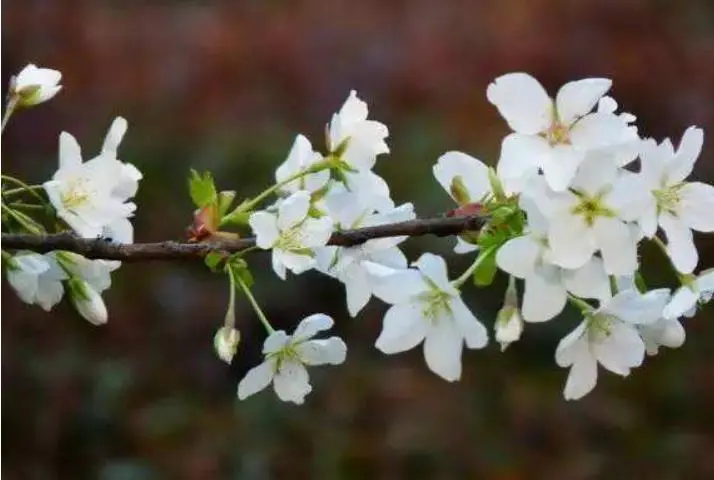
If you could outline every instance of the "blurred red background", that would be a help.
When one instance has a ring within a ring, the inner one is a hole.
[[[386,358],[373,348],[385,307],[375,301],[354,321],[347,316],[342,288],[313,272],[282,283],[274,277],[264,256],[253,257],[257,295],[276,325],[290,329],[302,316],[319,310],[334,316],[351,349],[345,366],[315,371],[314,390],[303,408],[279,403],[269,391],[240,403],[235,396],[236,381],[258,360],[264,334],[246,302],[239,302],[239,324],[244,339],[234,364],[228,368],[212,352],[212,335],[222,320],[227,299],[226,283],[197,264],[157,263],[123,265],[106,297],[111,321],[101,329],[90,326],[63,303],[50,314],[22,304],[3,283],[2,397],[2,473],[9,478],[191,479],[232,478],[711,478],[714,474],[714,372],[710,343],[714,337],[711,308],[687,323],[688,341],[680,350],[665,350],[626,380],[602,372],[597,389],[581,402],[564,402],[561,392],[568,372],[555,366],[553,355],[558,339],[575,324],[574,316],[529,328],[520,342],[501,355],[496,344],[465,355],[463,381],[450,385],[428,372],[418,352]],[[3,171],[39,184],[57,169],[57,135],[64,129],[76,135],[86,152],[96,152],[114,115],[126,116],[131,126],[119,152],[144,172],[135,224],[137,241],[180,238],[192,212],[185,186],[188,168],[212,169],[220,186],[249,196],[268,184],[298,131],[321,143],[323,126],[353,88],[369,102],[372,116],[390,126],[392,155],[379,161],[377,171],[389,181],[396,202],[413,201],[420,215],[438,214],[451,204],[430,173],[439,154],[455,148],[494,163],[507,127],[484,96],[490,80],[508,71],[530,71],[553,93],[561,83],[591,75],[613,78],[613,94],[624,109],[636,114],[642,135],[678,139],[689,124],[714,131],[714,2],[703,0],[675,2],[635,0],[427,1],[239,1],[17,0],[4,2],[2,21],[2,83],[29,62],[62,70],[64,89],[54,101],[13,117],[3,140]],[[502,277],[492,289],[470,292],[467,301],[490,326],[504,286]],[[423,249],[448,254],[453,243],[446,238],[408,241],[407,252],[413,260]],[[713,182],[712,141],[707,136],[695,177]],[[644,250],[643,259],[656,280],[672,280],[655,251]],[[714,240],[700,237],[703,267],[714,262]],[[451,269],[461,269],[466,259],[448,256]]]

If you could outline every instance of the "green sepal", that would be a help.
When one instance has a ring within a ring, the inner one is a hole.
[[[217,273],[223,271],[226,259],[226,255],[220,252],[212,251],[205,256],[204,261],[206,265],[212,272]]]
[[[471,203],[471,200],[464,182],[462,176],[455,176],[452,180],[450,186],[450,192],[455,201],[461,206]]]
[[[236,278],[243,282],[247,288],[251,288],[254,283],[254,279],[246,261],[242,258],[237,255],[241,254],[235,254],[228,260],[227,267],[231,269]]]
[[[218,207],[219,217],[223,217],[226,213],[232,204],[234,200],[236,195],[236,191],[230,190],[218,192]]]

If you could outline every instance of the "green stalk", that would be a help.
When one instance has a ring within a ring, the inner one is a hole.
[[[238,284],[241,288],[251,304],[252,307],[269,335],[275,333],[275,329],[272,327],[252,294],[250,290],[245,283],[240,277],[234,278]]]
[[[6,107],[5,113],[4,113],[0,127],[0,134],[2,134],[11,116],[16,109],[18,105],[18,99],[17,95],[10,96],[10,98]]]
[[[479,254],[476,259],[471,266],[466,269],[457,279],[451,282],[452,285],[458,289],[472,276],[476,269],[480,266],[482,262],[492,254],[498,247],[498,245],[493,245],[486,249],[479,252]]]

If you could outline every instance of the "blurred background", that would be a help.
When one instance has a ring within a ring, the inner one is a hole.
[[[550,478],[714,478],[714,330],[711,307],[686,323],[688,340],[681,350],[664,350],[625,380],[601,370],[597,388],[581,402],[565,402],[561,394],[568,371],[556,367],[553,356],[558,340],[577,323],[573,312],[549,324],[527,327],[523,339],[502,355],[497,345],[465,354],[462,382],[451,385],[427,371],[420,350],[387,358],[373,348],[385,306],[374,299],[356,320],[348,317],[341,285],[312,273],[279,282],[263,254],[251,257],[258,297],[275,326],[290,329],[305,315],[319,311],[332,315],[351,349],[345,365],[311,371],[314,390],[303,407],[281,404],[269,390],[240,403],[235,396],[238,379],[259,360],[264,333],[245,300],[238,301],[238,322],[244,340],[230,368],[213,354],[212,338],[223,317],[227,299],[227,283],[195,262],[126,264],[115,275],[106,297],[111,321],[94,329],[64,302],[50,314],[21,303],[3,281],[2,330],[2,474],[9,479],[167,479]],[[324,125],[353,88],[369,103],[371,116],[389,125],[392,155],[380,159],[376,171],[390,182],[396,202],[413,201],[420,216],[440,214],[452,205],[430,173],[439,154],[456,148],[493,163],[508,127],[484,97],[487,84],[508,71],[530,71],[553,93],[562,83],[591,75],[613,78],[613,94],[625,110],[636,114],[643,135],[678,138],[692,124],[714,132],[714,3],[710,1],[580,0],[476,1],[260,1],[7,0],[2,11],[2,85],[28,62],[62,70],[64,89],[54,101],[13,117],[2,143],[3,171],[40,184],[57,169],[57,135],[65,129],[77,137],[88,156],[96,153],[114,116],[125,116],[131,124],[119,155],[143,171],[135,223],[137,241],[181,239],[192,215],[185,183],[189,167],[212,170],[220,186],[250,196],[268,185],[297,133],[307,134],[321,148]],[[505,279],[501,277],[491,289],[467,291],[466,301],[490,327],[501,300]],[[423,238],[405,243],[411,260],[426,249],[446,255],[453,272],[462,270],[469,260],[450,255],[453,239]],[[641,252],[652,283],[673,281],[656,251]],[[708,136],[694,177],[714,182],[714,144]],[[699,236],[702,267],[714,265],[714,237]]]

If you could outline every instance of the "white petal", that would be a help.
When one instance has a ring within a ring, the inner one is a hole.
[[[532,274],[541,253],[542,247],[532,236],[528,235],[514,238],[508,241],[497,251],[496,258],[496,263],[500,269],[510,274],[519,278],[525,278]]]
[[[651,324],[661,317],[663,310],[669,299],[669,290],[665,289],[658,289],[651,291],[644,295],[635,290],[627,290],[620,292],[616,295],[600,309],[602,313],[613,316],[625,322],[636,324]]]
[[[681,220],[664,212],[660,217],[659,222],[667,238],[667,250],[672,262],[676,269],[682,273],[692,273],[698,262],[698,253],[693,240],[693,236],[691,231]]]
[[[331,219],[325,216],[318,219],[312,218],[307,218],[301,226],[301,235],[300,239],[303,246],[308,247],[321,247],[326,245],[333,231],[333,223]]]
[[[102,148],[102,153],[116,157],[119,145],[121,142],[128,128],[128,122],[122,117],[116,117],[113,122],[105,138]]]
[[[41,276],[38,280],[38,286],[36,298],[37,304],[44,310],[48,312],[58,303],[61,301],[64,291],[63,284],[57,280],[44,278],[46,276]]]
[[[369,258],[375,263],[377,263],[393,269],[406,269],[408,265],[408,262],[403,252],[398,247],[392,247],[381,250],[373,251],[370,250]],[[368,242],[370,245],[372,242]]]
[[[443,317],[438,319],[432,324],[427,332],[424,342],[424,354],[425,360],[429,369],[446,380],[452,382],[458,380],[461,375],[461,357],[463,346],[463,340],[461,335],[454,323],[447,318]]]
[[[641,365],[644,359],[645,353],[645,346],[636,329],[631,326],[619,323],[614,323],[610,328],[609,336],[603,341],[597,342],[593,345],[593,349],[598,361],[608,370],[619,375],[626,376],[629,374],[630,368]]]
[[[19,270],[8,270],[7,277],[8,282],[15,290],[17,294],[23,302],[30,304],[34,304],[38,289],[38,275]]]
[[[680,191],[681,198],[679,206],[679,215],[683,223],[693,230],[710,233],[714,231],[714,216],[712,213],[714,210],[714,188],[710,185],[698,182],[692,182],[684,185]]]
[[[571,186],[579,192],[586,193],[592,197],[600,194],[601,190],[611,187],[618,177],[619,171],[618,166],[608,156],[592,153],[590,153],[585,159],[580,166],[575,177],[572,181]]]
[[[437,180],[444,189],[455,201],[460,202],[453,196],[451,187],[454,179],[458,177],[461,181],[466,189],[469,197],[469,202],[477,202],[491,190],[488,175],[488,167],[481,161],[464,153],[456,151],[452,151],[444,154],[439,158],[433,168],[433,173]]]
[[[280,203],[278,210],[278,227],[281,231],[292,227],[304,220],[308,213],[310,205],[310,194],[306,191],[298,191]]]
[[[600,258],[594,257],[582,267],[574,270],[563,270],[562,273],[563,284],[570,292],[579,297],[584,298],[592,298],[604,301],[611,297],[610,285],[608,276],[604,269],[603,261]]]
[[[318,340],[311,340],[298,344],[295,349],[301,360],[307,365],[313,366],[329,364],[334,365],[340,364],[344,362],[346,358],[347,347],[343,340],[337,337],[329,337],[331,338]]]
[[[268,386],[273,379],[274,371],[272,362],[268,361],[265,361],[248,371],[244,378],[239,382],[237,394],[240,400],[243,400]]]
[[[479,249],[478,245],[463,240],[460,236],[456,236],[456,244],[453,251],[457,254],[466,254],[477,251]]]
[[[372,287],[374,295],[381,299],[386,303],[395,304],[406,302],[412,297],[428,289],[428,288],[421,273],[417,270],[413,269],[396,270],[373,262],[365,261],[362,265],[373,281]]]
[[[334,323],[333,319],[327,315],[319,313],[318,314],[314,314],[304,318],[296,328],[292,337],[295,342],[307,340],[315,336],[318,332],[330,329]]]
[[[584,265],[592,256],[596,250],[593,236],[590,230],[580,217],[570,216],[564,216],[551,224],[548,237],[549,245],[550,249],[548,253],[551,261],[556,264],[564,268],[578,268]]]
[[[538,172],[538,167],[542,162],[542,158],[550,153],[550,148],[546,140],[538,136],[524,135],[517,133],[512,133],[504,138],[502,144],[500,157],[497,166],[497,174],[499,178],[503,179],[506,184],[521,188],[514,188],[519,191],[527,183],[527,180]]]
[[[82,164],[81,148],[75,138],[70,134],[66,132],[61,132],[59,139],[59,168],[62,170],[72,170],[81,166]]]
[[[282,349],[290,342],[291,338],[286,332],[282,330],[278,330],[270,334],[265,340],[262,352],[263,354],[268,355],[277,352]]]
[[[630,128],[626,122],[617,116],[603,113],[591,113],[580,119],[570,130],[570,139],[574,147],[581,149],[598,149],[620,144],[632,140]]]
[[[693,290],[686,286],[681,286],[674,294],[669,302],[664,309],[662,316],[666,319],[677,319],[682,316],[688,311],[696,306],[699,296]]]
[[[263,249],[270,249],[278,239],[279,235],[276,216],[270,213],[264,211],[260,211],[252,214],[249,218],[249,223],[256,237],[256,244]]]
[[[578,357],[570,369],[564,390],[564,398],[567,400],[577,400],[581,398],[591,391],[595,387],[597,380],[597,360],[586,350],[578,351]]]
[[[541,167],[543,170],[544,176],[548,184],[554,191],[559,192],[564,191],[572,182],[580,165],[583,161],[585,157],[585,152],[576,149],[569,145],[557,145],[550,149],[549,153],[541,157]]]
[[[563,309],[567,300],[567,295],[564,287],[558,283],[551,283],[536,273],[526,277],[522,309],[523,319],[529,322],[543,322],[551,319],[560,313]]]
[[[344,282],[348,309],[350,316],[355,317],[368,302],[372,294],[372,290],[367,273],[358,267],[353,274],[346,278]]]
[[[297,253],[290,251],[281,251],[280,261],[287,269],[298,275],[311,269],[316,265],[316,261],[314,257],[308,254]]]
[[[473,349],[477,349],[484,348],[488,342],[488,332],[484,325],[479,321],[461,299],[457,297],[452,300],[449,305],[452,313],[455,324],[463,337],[468,348]]]
[[[533,77],[525,73],[510,73],[497,78],[487,88],[487,98],[499,111],[514,131],[525,134],[535,134],[546,130],[551,125],[553,103],[541,84]]]
[[[279,250],[273,250],[271,258],[271,262],[273,269],[277,276],[285,281],[287,272],[285,264],[283,263],[284,253]]]
[[[579,118],[591,112],[600,99],[610,88],[612,84],[612,80],[601,78],[588,78],[581,80],[568,82],[559,89],[556,98],[556,102],[559,119],[564,125],[570,125]]]
[[[556,349],[555,358],[557,364],[562,367],[566,367],[572,365],[581,355],[581,351],[588,352],[588,342],[585,336],[587,332],[587,321],[582,321],[577,327],[564,337],[560,341]]]
[[[704,134],[702,129],[692,126],[685,131],[675,156],[672,160],[668,167],[668,180],[672,183],[677,183],[683,181],[691,174],[695,163],[701,152],[703,144]]]
[[[376,348],[386,354],[392,354],[402,352],[413,348],[425,339],[427,328],[427,324],[421,314],[421,306],[418,304],[399,304],[391,307],[386,313],[384,318],[382,330],[375,344]]]
[[[636,270],[638,265],[637,254],[637,242],[632,236],[629,228],[620,219],[600,217],[595,222],[592,229],[597,245],[602,253],[605,269],[608,274],[615,275],[626,275],[630,274]]]
[[[275,374],[273,378],[273,384],[275,392],[282,401],[291,402],[298,404],[302,404],[306,395],[310,393],[312,389],[309,383],[309,376],[305,367],[300,363],[289,361],[284,361],[281,365],[279,370]]]
[[[443,257],[429,253],[423,253],[417,261],[413,262],[413,266],[416,266],[423,275],[436,284],[436,286],[448,292],[454,290],[448,279],[448,275],[446,263]]]

